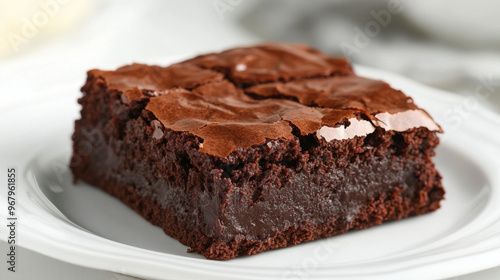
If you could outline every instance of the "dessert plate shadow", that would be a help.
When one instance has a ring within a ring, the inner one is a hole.
[[[188,248],[163,233],[161,229],[153,226],[119,201],[96,188],[84,183],[73,184],[70,171],[67,167],[71,151],[71,137],[73,120],[78,117],[78,82],[71,82],[54,90],[54,96],[36,104],[28,104],[16,111],[0,113],[2,117],[7,115],[27,122],[26,113],[38,115],[39,119],[29,121],[42,126],[28,131],[18,130],[11,140],[0,140],[0,149],[5,156],[0,161],[7,166],[15,163],[20,177],[18,193],[20,225],[19,229],[20,245],[43,254],[78,265],[151,279],[297,279],[436,279],[456,276],[500,265],[500,208],[496,206],[500,203],[500,116],[482,108],[468,106],[470,99],[423,86],[407,79],[393,74],[358,66],[356,70],[359,75],[384,80],[414,98],[417,104],[428,111],[445,130],[435,160],[447,193],[441,209],[434,213],[385,224],[368,229],[299,245],[226,261],[207,260],[199,255],[185,252]],[[13,124],[7,124],[6,118],[1,118],[0,123],[16,129]],[[6,193],[0,193],[0,199],[4,204]],[[8,235],[1,233],[2,240]]]

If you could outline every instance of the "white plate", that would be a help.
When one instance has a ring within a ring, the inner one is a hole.
[[[226,261],[211,261],[194,254],[185,253],[187,248],[165,234],[158,228],[151,225],[117,200],[95,188],[83,183],[73,186],[67,165],[71,149],[70,137],[79,108],[76,103],[82,81],[71,82],[53,89],[50,98],[22,105],[0,113],[0,125],[10,136],[0,139],[1,167],[16,166],[21,177],[18,183],[19,223],[18,236],[20,245],[43,254],[78,265],[142,277],[161,279],[277,279],[423,279],[451,277],[500,265],[500,192],[500,116],[477,107],[474,102],[480,96],[464,98],[423,86],[396,75],[362,67],[356,67],[360,75],[382,79],[410,95],[442,125],[445,131],[435,160],[442,175],[447,194],[441,210],[424,216],[412,218],[305,244]],[[0,195],[0,218],[5,222],[6,194],[3,190]],[[7,235],[2,225],[0,236],[4,241]]]

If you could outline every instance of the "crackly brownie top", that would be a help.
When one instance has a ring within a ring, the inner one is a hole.
[[[251,47],[231,49],[220,53],[204,55],[167,67],[134,64],[111,71],[89,70],[89,79],[97,78],[102,79],[108,89],[121,92],[123,103],[147,102],[145,109],[153,113],[165,128],[177,131],[187,131],[201,138],[200,151],[224,158],[237,149],[265,143],[267,139],[292,138],[301,135],[313,134],[328,141],[346,139],[371,133],[379,126],[385,129],[401,131],[422,126],[434,131],[441,131],[439,127],[426,112],[418,108],[411,99],[401,92],[392,88],[385,82],[363,78],[355,75],[346,59],[330,56],[302,45],[280,44],[266,44]]]
[[[339,109],[354,109],[364,110],[374,115],[381,112],[388,112],[393,113],[416,109],[419,108],[414,104],[412,99],[401,92],[392,88],[386,83],[382,81],[369,79],[353,75],[348,76],[339,76],[315,79],[304,79],[285,83],[279,82],[259,84],[246,89],[246,92],[254,96],[266,98],[283,98],[295,100],[300,103],[309,106]]]
[[[234,83],[238,86],[247,86],[259,83],[278,81],[287,81],[313,77],[324,77],[336,75],[341,75],[354,74],[350,64],[345,58],[330,56],[304,45],[290,44],[264,44],[250,47],[230,49],[222,52],[198,56],[185,62],[194,64],[206,69],[211,69],[223,73]]]

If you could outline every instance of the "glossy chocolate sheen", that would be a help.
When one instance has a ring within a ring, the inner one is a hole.
[[[371,120],[376,120],[375,114],[382,112],[395,113],[418,108],[409,97],[383,82],[355,76],[346,60],[342,58],[332,57],[301,45],[267,44],[253,47],[233,49],[217,54],[209,54],[167,67],[151,66],[140,64],[129,65],[114,71],[91,70],[89,76],[101,78],[108,88],[123,93],[122,98],[124,102],[138,102],[142,100],[148,102],[146,109],[153,113],[164,127],[177,131],[186,131],[201,138],[200,151],[224,158],[237,149],[244,149],[264,143],[266,139],[292,138],[294,129],[301,135],[313,134],[323,127],[349,126],[349,119],[353,118]],[[240,87],[246,84],[247,88]]]
[[[89,71],[89,76],[101,77],[105,82],[108,88],[124,92],[126,92],[136,88],[140,90],[161,91],[167,91],[173,88],[178,88],[191,89],[203,84],[223,80],[224,76],[220,73],[203,69],[194,65],[187,64],[181,65],[172,65],[168,67],[162,67],[153,65],[135,64],[124,66],[114,71],[93,70]]]
[[[357,76],[341,76],[337,77],[330,77],[319,79],[307,79],[285,83],[281,82],[261,84],[246,89],[246,92],[258,97],[268,98],[272,97],[279,98],[286,98],[298,101],[302,104],[309,106],[323,107],[337,109],[356,109],[366,111],[374,116],[378,113],[383,112],[395,113],[419,108],[413,102],[413,100],[400,91],[392,88],[386,83],[382,81],[369,79]]]
[[[188,131],[204,140],[199,151],[223,157],[240,148],[246,149],[254,145],[264,143],[266,139],[293,138],[292,130],[294,126],[304,135],[313,133],[323,125],[334,126],[345,118],[353,115],[345,111],[307,107],[293,101],[272,99],[256,100],[249,97],[236,88],[230,82],[224,81],[201,86],[192,91],[177,91],[151,98],[146,109],[152,112],[165,127],[177,131]]]
[[[342,57],[334,57],[330,56],[304,45],[292,44],[276,44],[269,43],[250,47],[238,48],[227,50],[220,53],[216,53],[199,56],[185,62],[194,64],[207,69],[211,69],[225,73],[228,78],[238,86],[247,86],[265,82],[278,81],[289,81],[303,78],[318,77],[324,77],[336,75],[344,75],[353,74],[352,68],[348,61]]]

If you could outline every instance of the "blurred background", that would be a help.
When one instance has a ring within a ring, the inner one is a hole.
[[[91,68],[113,68],[131,62],[159,63],[165,57],[190,55],[263,41],[285,41],[306,43],[332,54],[347,56],[354,63],[396,72],[428,85],[465,95],[473,94],[479,84],[488,82],[488,89],[500,87],[500,2],[491,0],[468,1],[464,0],[391,0],[362,1],[358,0],[316,0],[312,2],[279,0],[274,1],[254,0],[123,1],[113,0],[99,1],[95,0],[0,0],[0,94],[5,94],[13,89],[23,93],[10,98],[10,104],[62,81],[78,77],[83,80],[85,71]],[[483,105],[500,113],[500,94],[494,94],[482,101]]]
[[[86,70],[94,68],[112,69],[131,62],[160,63],[170,57],[183,57],[264,41],[285,41],[306,43],[331,54],[347,56],[353,63],[395,72],[425,84],[465,96],[474,97],[481,85],[492,94],[478,102],[493,111],[500,112],[500,1],[488,0],[438,0],[400,1],[378,0],[374,1],[346,0],[327,1],[247,0],[120,1],[116,0],[0,0],[0,110],[8,110],[25,101],[35,102],[49,98],[56,98],[50,89],[70,81],[84,81]],[[23,250],[23,261],[36,269],[24,270],[25,279],[40,279],[39,270],[56,280],[62,271],[66,279],[126,279],[122,276],[94,271],[69,265]],[[500,279],[500,269],[495,269],[455,279]]]

